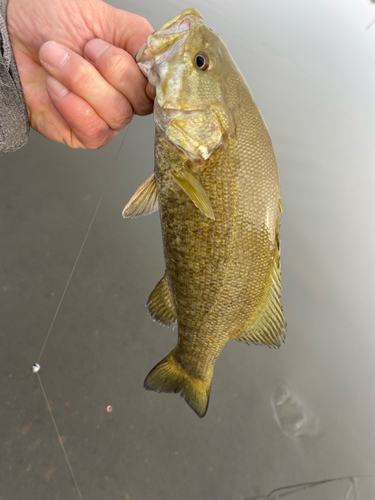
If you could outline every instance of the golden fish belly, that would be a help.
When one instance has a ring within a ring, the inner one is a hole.
[[[200,180],[211,202],[215,216],[215,221],[202,214],[171,177],[171,169],[177,169],[186,161],[177,148],[159,132],[156,136],[156,174],[160,215],[161,219],[167,275],[178,319],[178,342],[173,358],[192,376],[200,380],[211,379],[215,361],[229,338],[240,338],[255,324],[262,309],[271,285],[276,243],[275,229],[278,224],[280,191],[273,151],[268,160],[268,168],[263,171],[259,170],[259,152],[262,153],[262,146],[254,156],[242,148],[237,137],[227,139],[222,147],[207,160],[203,168],[199,164],[189,163],[190,168]],[[268,175],[275,170],[277,175]],[[268,133],[264,126],[266,140]]]

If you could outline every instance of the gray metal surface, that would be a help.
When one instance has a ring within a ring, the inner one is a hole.
[[[153,117],[136,118],[131,125],[83,251],[40,361],[40,376],[83,499],[170,500],[239,500],[263,497],[276,488],[309,482],[298,490],[284,490],[285,497],[304,500],[374,499],[375,483],[371,477],[375,464],[375,347],[374,322],[375,110],[375,27],[365,30],[375,16],[375,6],[368,0],[215,2],[206,0],[197,5],[208,25],[224,39],[244,74],[270,129],[279,163],[284,207],[282,226],[283,303],[288,322],[287,344],[277,350],[229,342],[217,363],[208,415],[201,421],[178,396],[146,392],[142,386],[145,375],[175,344],[176,332],[157,325],[149,318],[143,304],[164,270],[158,214],[134,220],[122,220],[121,210],[139,185],[153,169]],[[29,368],[37,361],[53,317],[102,190],[121,143],[121,137],[99,151],[74,151],[32,133],[28,145],[18,152],[0,157],[0,392],[0,500],[74,499],[78,496],[38,380]],[[115,5],[146,16],[156,29],[188,5],[177,0],[159,4],[133,0]],[[341,480],[316,485],[321,480],[349,477]]]

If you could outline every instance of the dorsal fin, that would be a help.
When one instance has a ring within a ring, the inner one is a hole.
[[[139,187],[126,206],[123,211],[122,214],[124,218],[134,218],[143,215],[147,215],[152,213],[158,209],[158,202],[156,180],[155,175],[154,173]]]
[[[164,325],[168,326],[175,325],[177,318],[168,283],[166,272],[165,272],[162,279],[157,284],[150,296],[147,303],[149,313],[154,320]]]

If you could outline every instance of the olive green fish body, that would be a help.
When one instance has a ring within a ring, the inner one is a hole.
[[[149,213],[158,207],[160,212],[166,267],[166,274],[151,295],[148,304],[151,315],[164,324],[178,324],[178,340],[176,348],[150,372],[145,382],[146,388],[166,392],[180,392],[200,417],[206,414],[214,365],[229,338],[278,347],[285,334],[285,320],[280,302],[281,290],[278,234],[281,212],[281,196],[277,164],[269,134],[246,83],[222,41],[206,27],[197,11],[189,9],[166,25],[159,32],[156,51],[163,60],[152,60],[151,40],[138,57],[140,66],[151,79],[155,78],[157,94],[155,106],[156,137],[155,146],[155,170],[147,188],[148,198],[137,192],[125,209],[125,216],[137,214]],[[193,64],[201,62],[196,54],[201,54],[213,66],[201,69]],[[189,26],[178,39],[182,22]],[[163,43],[163,37],[175,37]]]

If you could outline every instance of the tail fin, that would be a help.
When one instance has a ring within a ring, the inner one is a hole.
[[[207,381],[199,379],[190,375],[175,359],[174,350],[154,367],[145,379],[144,386],[147,390],[152,390],[158,392],[170,392],[179,393],[200,418],[204,417],[208,408],[212,377]]]

